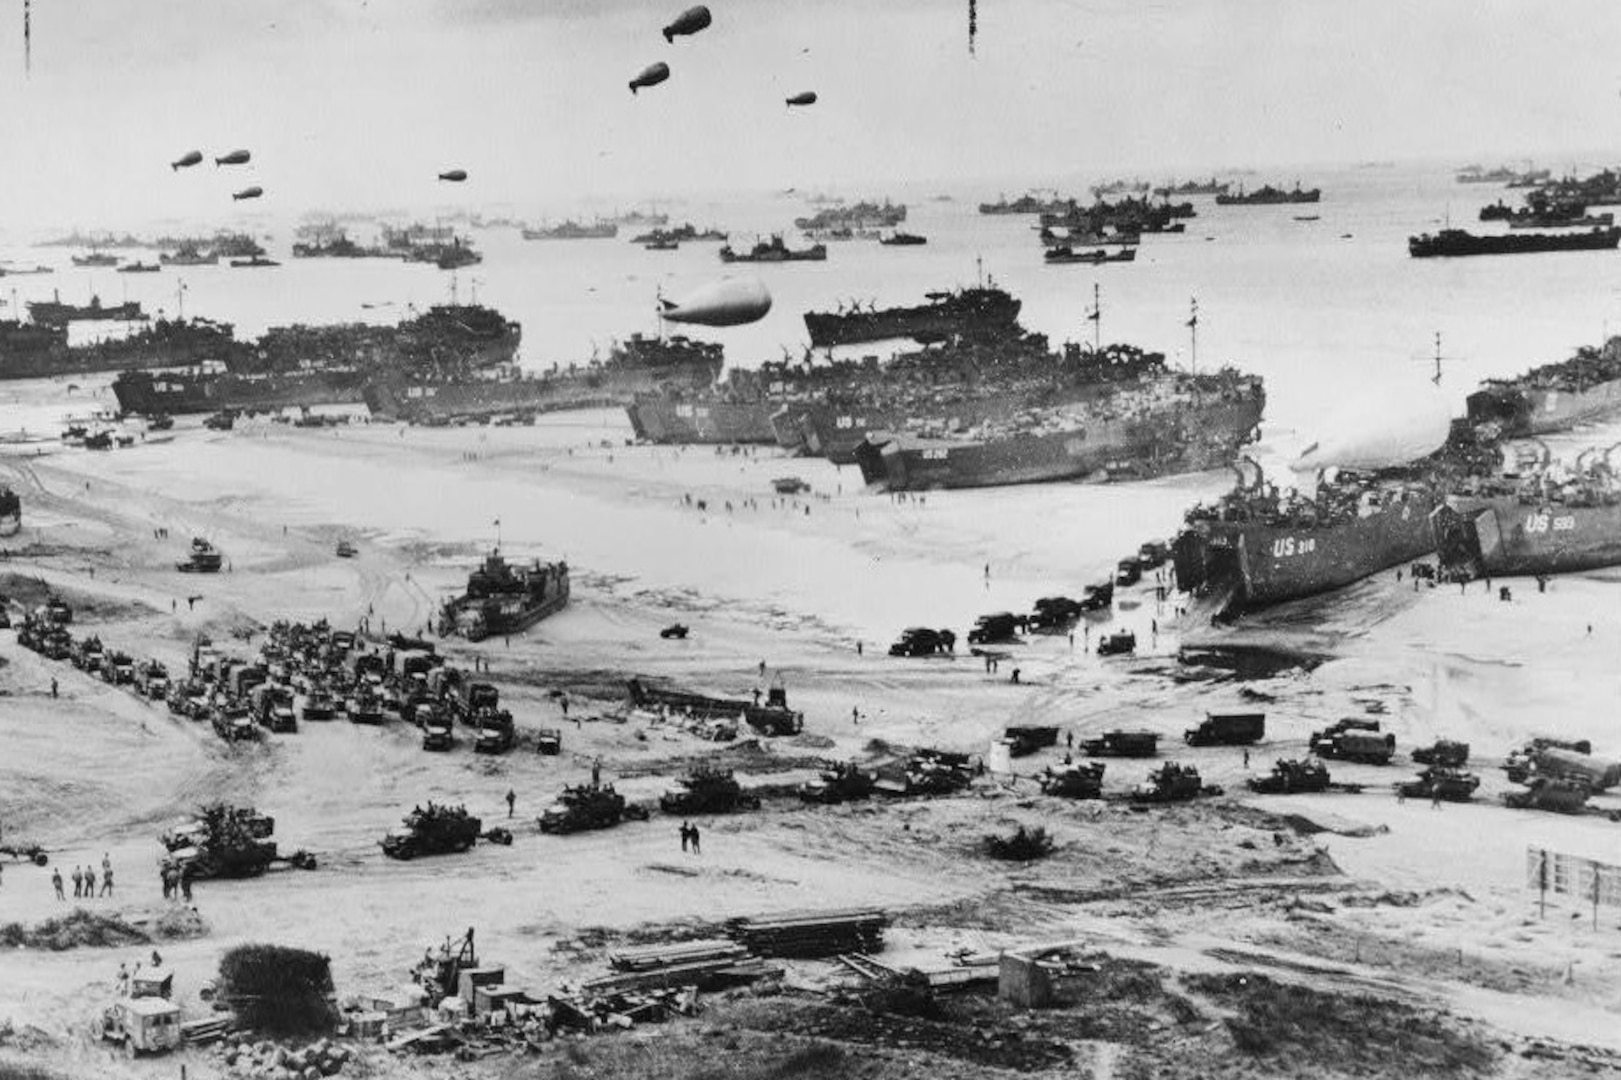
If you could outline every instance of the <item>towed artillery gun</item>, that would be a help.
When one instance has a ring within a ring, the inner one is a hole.
[[[580,831],[609,828],[619,824],[622,819],[647,820],[649,815],[644,808],[628,805],[623,795],[616,792],[611,784],[604,785],[594,782],[589,785],[567,786],[554,804],[543,812],[537,820],[542,833],[564,834]]]
[[[728,813],[740,810],[758,810],[762,803],[758,796],[744,792],[731,771],[700,765],[678,780],[681,789],[664,792],[660,799],[660,807],[663,812],[674,815]]]
[[[463,806],[439,804],[430,801],[425,808],[418,806],[403,819],[403,827],[391,830],[380,842],[384,855],[401,860],[408,860],[418,856],[468,851],[481,838],[509,846],[513,838],[508,830],[501,827],[484,832],[481,819],[467,813]]]
[[[1048,768],[1038,778],[1043,794],[1058,797],[1077,799],[1099,799],[1102,795],[1102,784],[1106,766],[1103,762],[1085,762],[1056,769]]]
[[[44,847],[34,842],[11,841],[0,845],[0,855],[21,859],[42,867],[48,864],[48,853]]]

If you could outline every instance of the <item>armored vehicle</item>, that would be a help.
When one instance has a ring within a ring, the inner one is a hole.
[[[197,821],[170,831],[161,839],[169,851],[166,862],[197,879],[255,877],[277,861],[286,861],[302,868],[314,868],[314,857],[303,851],[282,859],[272,837],[274,820],[247,808],[237,808],[222,803],[205,807]]]
[[[380,843],[386,856],[407,861],[418,855],[429,855],[465,851],[474,846],[482,830],[482,820],[468,814],[463,806],[440,805],[430,801],[426,808],[419,806],[403,819],[403,827],[390,831]]]
[[[1323,762],[1308,758],[1299,760],[1281,759],[1275,762],[1271,774],[1263,777],[1250,778],[1246,783],[1253,792],[1265,794],[1288,794],[1304,792],[1319,792],[1327,790],[1330,785],[1330,774]]]
[[[805,783],[800,790],[800,798],[808,802],[830,804],[865,799],[873,793],[875,781],[874,776],[852,764],[838,763],[832,769],[823,771],[818,780]]]
[[[567,786],[554,805],[543,812],[537,821],[542,832],[560,834],[586,830],[608,828],[618,824],[624,818],[647,819],[646,811],[626,804],[624,797],[616,792],[611,784],[604,785],[594,783],[590,785]]]
[[[1087,762],[1055,769],[1050,768],[1041,775],[1039,780],[1043,794],[1059,797],[1082,799],[1101,799],[1103,779],[1106,767],[1103,762]]]
[[[561,754],[562,744],[562,734],[559,728],[551,727],[545,727],[538,730],[536,738],[537,748],[537,753],[549,756],[556,756]]]
[[[304,698],[301,711],[301,718],[306,721],[325,721],[334,719],[339,705],[331,694],[323,687],[316,686],[311,688]]]
[[[1503,797],[1504,803],[1511,808],[1547,810],[1560,813],[1577,814],[1582,812],[1590,793],[1588,786],[1578,780],[1543,777],[1531,777],[1526,790],[1505,793]]]
[[[678,815],[717,813],[727,813],[742,809],[758,809],[762,803],[757,796],[744,792],[731,771],[700,765],[678,780],[681,789],[664,792],[660,799],[660,808],[666,813]]]
[[[1402,797],[1418,799],[1433,798],[1457,802],[1469,802],[1480,783],[1479,778],[1473,774],[1445,766],[1433,765],[1419,774],[1415,779],[1398,783],[1395,788]]]
[[[1097,655],[1102,656],[1134,654],[1136,646],[1135,634],[1130,631],[1117,631],[1102,637],[1097,648]]]
[[[1200,776],[1196,768],[1172,762],[1166,762],[1150,773],[1146,781],[1133,791],[1131,797],[1134,801],[1147,802],[1167,802],[1191,800],[1201,794],[1203,788]]]
[[[1088,585],[1083,588],[1083,595],[1079,605],[1083,612],[1107,611],[1112,606],[1114,586],[1112,580],[1106,582]]]

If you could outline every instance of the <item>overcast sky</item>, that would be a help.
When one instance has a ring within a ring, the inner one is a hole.
[[[1547,159],[1621,149],[1621,21],[1611,0],[1512,3],[1501,0],[979,0],[977,58],[967,52],[967,0],[715,0],[711,29],[667,46],[658,31],[684,4],[617,0],[33,0],[32,77],[24,79],[21,0],[6,0],[0,36],[0,221],[11,225],[140,222],[229,212],[232,189],[258,183],[268,192],[261,209],[287,218],[313,207],[419,207],[454,197],[531,212],[578,197],[836,185],[872,192],[902,178],[1038,186],[1080,173],[1184,173],[1225,166],[1530,155]],[[213,156],[239,146],[253,150],[253,167],[172,174],[166,163],[193,147]],[[626,84],[645,64],[666,60],[671,80],[633,97]],[[466,188],[449,194],[434,175],[453,166],[471,172]],[[811,109],[786,109],[783,97],[810,88],[822,99]]]

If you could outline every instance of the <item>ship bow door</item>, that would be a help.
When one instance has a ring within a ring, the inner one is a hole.
[[[1441,575],[1448,580],[1467,580],[1484,575],[1485,548],[1488,544],[1494,553],[1500,546],[1500,537],[1494,515],[1486,509],[1469,516],[1449,506],[1443,505],[1432,512],[1431,519]]]

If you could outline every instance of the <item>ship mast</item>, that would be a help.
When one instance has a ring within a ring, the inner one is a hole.
[[[1099,351],[1101,346],[1101,314],[1100,291],[1099,285],[1094,281],[1094,299],[1092,307],[1086,316],[1087,320],[1093,322],[1094,352]]]
[[[1185,322],[1190,331],[1190,370],[1191,374],[1197,374],[1197,341],[1198,307],[1196,298],[1191,298],[1190,303],[1190,318]]]

